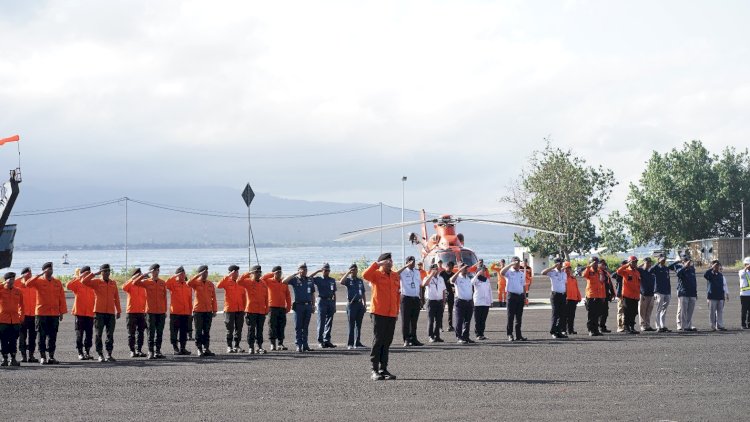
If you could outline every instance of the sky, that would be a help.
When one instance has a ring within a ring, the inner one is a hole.
[[[711,150],[747,146],[750,129],[750,3],[742,1],[240,1],[79,1],[0,1],[0,137],[20,134],[24,182],[39,187],[66,185],[109,187],[117,198],[141,186],[166,190],[178,186],[243,188],[248,180],[256,191],[294,199],[401,204],[403,186],[407,207],[466,214],[493,213],[507,216],[508,206],[498,201],[519,176],[532,151],[543,148],[545,138],[585,158],[589,164],[611,168],[620,183],[605,210],[623,209],[628,184],[637,180],[653,150],[663,152],[698,138]],[[0,169],[16,167],[15,145],[0,148]]]

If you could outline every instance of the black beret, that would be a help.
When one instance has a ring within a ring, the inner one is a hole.
[[[558,257],[554,259],[554,262],[557,263],[562,263],[564,262],[563,258],[559,257]]]
[[[21,275],[23,275],[27,273],[31,273],[31,271],[30,267],[24,267],[21,271]]]
[[[322,267],[323,270],[330,270],[330,266],[329,263],[324,263]]]
[[[83,266],[81,269],[81,273],[86,272],[90,272],[91,270],[90,266]]]
[[[392,259],[392,254],[389,252],[387,252],[380,255],[377,260],[379,262],[385,260]]]
[[[230,265],[228,268],[228,272],[232,272],[240,270],[238,269],[240,268],[236,265]]]
[[[305,262],[303,262],[298,265],[298,269],[307,268],[307,266]]]
[[[282,267],[277,265],[272,268],[272,272],[280,272],[282,271]]]
[[[140,268],[135,268],[131,275],[132,276],[134,276],[138,274],[141,274],[142,272]]]
[[[355,269],[357,269],[358,268],[356,264],[354,264],[354,263],[350,265],[349,268],[350,270]]]
[[[415,256],[408,256],[406,259],[406,261],[407,263],[411,261],[416,261],[414,257]]]
[[[101,270],[99,271],[105,271],[110,270],[110,265],[108,264],[102,264],[99,269]]]
[[[208,266],[206,265],[202,265],[198,267],[197,271],[198,273],[209,270],[208,269]]]
[[[53,263],[51,262],[47,262],[42,265],[42,270],[51,269],[53,267]]]
[[[16,274],[13,272],[6,272],[4,275],[4,279],[7,280],[12,279],[10,278],[15,278]]]
[[[154,263],[149,267],[149,271],[157,270],[160,269],[160,265],[158,263]]]
[[[184,273],[185,271],[183,266],[179,266],[175,271],[175,275],[176,274]]]
[[[250,272],[254,272],[252,273],[258,272],[262,272],[261,266],[259,265],[254,265],[250,268]]]

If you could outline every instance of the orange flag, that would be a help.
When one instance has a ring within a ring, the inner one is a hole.
[[[1,139],[0,140],[0,146],[10,142],[18,142],[20,139],[19,135],[15,135],[7,138]]]

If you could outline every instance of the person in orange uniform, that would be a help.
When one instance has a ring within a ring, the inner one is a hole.
[[[190,351],[186,349],[187,333],[189,322],[189,317],[192,312],[192,289],[187,284],[185,278],[185,269],[181,266],[176,269],[175,274],[166,281],[165,285],[170,294],[170,340],[173,347],[175,355],[191,355]]]
[[[601,336],[598,325],[599,325],[600,317],[603,312],[603,307],[606,306],[606,287],[604,281],[604,276],[599,265],[599,259],[596,257],[591,257],[588,265],[583,272],[583,277],[587,280],[586,291],[586,299],[585,303],[587,311],[587,327],[589,336]]]
[[[533,281],[533,271],[529,265],[528,259],[524,259],[521,267],[524,271],[525,275],[525,288],[524,286],[525,296],[524,305],[528,307],[529,301],[529,293],[531,285]]]
[[[253,354],[257,353],[262,355],[266,353],[262,346],[263,342],[263,327],[268,309],[268,289],[265,281],[262,277],[261,265],[255,265],[251,267],[251,272],[242,276],[237,283],[244,288],[246,293],[246,323],[248,327],[247,341],[249,346],[248,353]],[[257,351],[255,347],[256,342],[258,346]]]
[[[20,366],[20,364],[16,359],[18,337],[25,314],[24,307],[23,293],[15,285],[15,280],[16,274],[13,272],[7,272],[4,276],[4,282],[0,288],[0,349],[3,359],[0,366]],[[10,355],[10,363],[8,358]]]
[[[497,274],[498,294],[498,301],[500,307],[505,307],[507,304],[507,299],[506,285],[507,281],[505,277],[501,274],[501,270],[505,267],[506,263],[505,259],[501,259],[498,263],[492,263],[489,269]]]
[[[193,310],[193,315],[195,326],[195,343],[201,357],[216,356],[210,349],[210,331],[213,319],[218,311],[214,284],[208,278],[208,267],[202,264],[198,269],[197,274],[190,279],[187,284],[191,288],[195,291],[195,296]]]
[[[25,287],[25,282],[32,278],[32,273],[30,267],[24,267],[21,272],[21,280],[17,280],[14,286],[20,290],[23,296],[25,313],[23,323],[22,321],[18,342],[18,347],[21,353],[21,362],[30,362],[34,363],[39,361],[33,356],[36,349],[35,308],[36,310],[36,293],[33,289]]]
[[[121,307],[117,283],[109,278],[111,270],[109,264],[101,264],[99,272],[82,274],[82,284],[93,289],[95,294],[94,315],[95,339],[95,346],[98,356],[99,362],[116,362],[112,355],[114,344],[114,332],[116,324],[116,319],[119,319],[121,315]],[[105,328],[107,333],[106,340],[103,345],[102,338]],[[106,348],[106,358],[104,357],[103,348]],[[102,275],[100,279],[94,277]]]
[[[282,283],[282,268],[279,266],[274,266],[271,273],[265,274],[262,278],[268,288],[269,306],[269,338],[271,342],[271,350],[288,350],[284,344],[285,334],[285,328],[287,320],[286,314],[290,312],[292,305],[292,301],[290,291],[287,285]]]
[[[128,332],[128,344],[131,358],[148,356],[141,351],[144,343],[144,335],[146,328],[146,292],[144,288],[134,283],[143,279],[146,275],[142,273],[141,268],[136,268],[130,278],[125,284],[123,288],[127,295],[126,318],[126,324]]]
[[[246,302],[244,288],[238,284],[239,272],[239,267],[231,264],[228,268],[228,274],[217,284],[217,288],[224,289],[225,293],[224,306],[224,312],[225,326],[227,330],[226,340],[227,344],[227,353],[243,353],[244,351],[240,348],[240,344],[244,323]]]
[[[26,287],[34,289],[36,293],[35,325],[37,332],[40,355],[40,364],[47,365],[60,363],[54,358],[59,324],[67,310],[67,306],[63,286],[61,282],[53,276],[53,265],[50,261],[42,265],[42,273],[41,273],[25,282]]]
[[[82,284],[81,279],[81,272],[90,273],[90,266],[85,266],[80,269],[76,269],[75,275],[73,279],[67,283],[66,288],[74,293],[75,297],[73,307],[71,312],[74,316],[74,321],[76,336],[76,345],[79,360],[92,360],[93,358],[90,353],[93,342],[94,310],[95,296],[93,289]]]
[[[167,298],[165,281],[158,278],[160,269],[160,265],[157,262],[149,267],[149,272],[142,278],[134,281],[134,285],[145,289],[146,301],[145,311],[147,315],[148,341],[149,354],[147,359],[163,359],[166,357],[161,353],[162,337],[166,318]]]
[[[567,335],[577,334],[574,328],[574,321],[578,304],[582,299],[578,284],[578,280],[573,274],[570,261],[564,261],[563,267],[567,275],[566,286],[566,296],[567,302],[564,316]]]
[[[372,367],[371,380],[397,379],[395,375],[391,374],[387,369],[389,361],[389,351],[393,338],[399,311],[400,293],[400,277],[398,273],[392,270],[393,263],[391,253],[384,253],[379,256],[377,262],[372,263],[362,274],[362,278],[370,283],[372,288],[371,309],[374,336],[370,355]]]
[[[622,295],[624,315],[624,330],[630,334],[640,334],[635,329],[635,318],[638,313],[640,294],[640,273],[637,266],[638,260],[636,256],[630,256],[627,264],[623,265],[617,270],[617,274],[622,277]]]
[[[427,275],[427,273],[424,269],[424,265],[421,261],[417,263],[417,268],[419,272],[420,278],[420,280],[423,280]],[[420,287],[420,297],[421,309],[424,309],[424,307],[426,303],[424,295],[425,288],[424,287]]]

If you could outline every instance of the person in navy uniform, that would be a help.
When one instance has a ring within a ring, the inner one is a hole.
[[[330,275],[330,265],[325,262],[321,268],[310,274],[316,287],[318,293],[317,302],[317,335],[318,343],[320,348],[334,348],[337,346],[331,342],[331,335],[333,319],[336,309],[336,294],[337,288],[336,281]],[[315,277],[322,272],[322,277]]]
[[[282,282],[292,287],[294,295],[293,309],[295,313],[296,352],[306,352],[311,351],[308,342],[308,333],[311,316],[314,309],[313,303],[315,294],[315,285],[312,278],[307,276],[307,267],[305,262],[298,266],[298,271],[285,278]]]
[[[347,349],[351,350],[362,347],[367,347],[360,342],[362,323],[367,306],[364,281],[357,276],[358,272],[358,268],[356,264],[352,264],[349,268],[348,272],[341,277],[340,284],[347,287],[347,304],[348,334]]]

